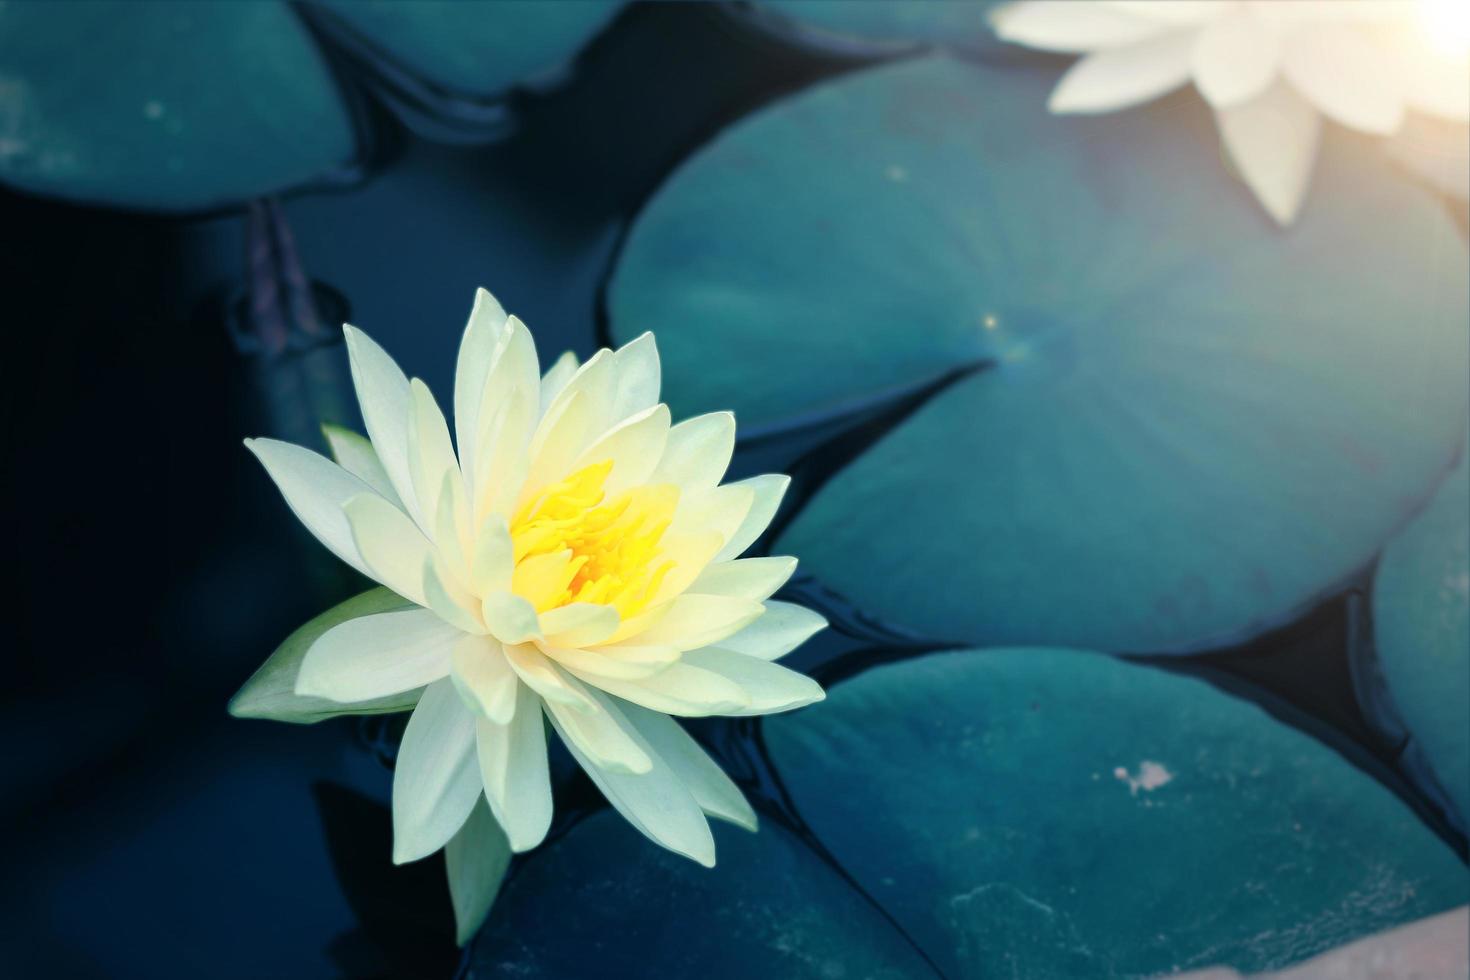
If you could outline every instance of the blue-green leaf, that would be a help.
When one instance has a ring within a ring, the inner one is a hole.
[[[841,52],[863,53],[910,48],[921,45],[947,46],[964,49],[982,49],[998,45],[989,21],[989,13],[997,4],[992,0],[864,0],[860,2],[833,2],[829,0],[762,0],[754,7],[769,25],[802,42]]]
[[[1379,564],[1373,592],[1373,609],[1377,662],[1387,686],[1388,710],[1401,720],[1456,812],[1462,828],[1470,817],[1470,467],[1469,449],[1425,512],[1390,543]]]
[[[492,2],[466,2],[438,0],[316,0],[373,43],[428,80],[457,92],[496,97],[519,85],[535,81],[543,73],[560,70],[624,6],[624,0],[496,0]]]
[[[1096,118],[1048,116],[1045,106],[1055,71],[1014,66],[1006,71],[932,57],[867,70],[812,88],[732,127],[673,174],[634,225],[608,293],[613,334],[621,340],[651,328],[659,338],[669,401],[678,414],[715,406],[735,408],[746,434],[835,417],[964,374],[826,483],[773,546],[880,621],[957,642],[1065,644],[1112,650],[1179,652],[1245,639],[1287,619],[1361,569],[1426,496],[1455,451],[1467,404],[1467,254],[1445,211],[1370,145],[1337,130],[1324,135],[1311,197],[1293,228],[1274,227],[1223,164],[1210,113],[1191,98]]]
[[[884,919],[796,837],[768,820],[756,835],[715,822],[719,864],[712,870],[648,843],[617,814],[604,810],[530,855],[505,886],[471,952],[469,977],[580,978],[591,974],[608,977],[697,977],[703,980],[742,980],[753,977],[862,977],[877,980],[909,980],[934,974]]]
[[[948,652],[877,668],[834,687],[821,709],[773,717],[764,723],[765,743],[797,810],[837,860],[885,907],[949,977],[1138,977],[1221,963],[1247,972],[1278,968],[1356,938],[1464,903],[1469,882],[1462,863],[1392,793],[1319,742],[1198,680],[1090,653],[1047,648]]]
[[[357,147],[352,125],[333,77],[298,18],[285,3],[179,3],[160,0],[96,0],[84,3],[0,3],[0,180],[23,190],[90,203],[167,210],[192,210],[222,206],[315,180],[351,162]]]

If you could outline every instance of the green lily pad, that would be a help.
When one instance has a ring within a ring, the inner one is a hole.
[[[1042,976],[1134,977],[1216,963],[1250,971],[1278,968],[1344,942],[1464,903],[1470,881],[1456,856],[1386,789],[1322,744],[1201,681],[1091,653],[1051,649],[946,652],[873,669],[834,688],[822,709],[764,720],[765,743],[797,811],[834,856],[949,977]]]
[[[429,81],[454,91],[483,96],[497,96],[548,71],[560,70],[623,7],[623,0],[498,0],[489,4],[439,0],[316,0],[376,46]]]
[[[316,180],[351,162],[357,148],[352,124],[331,74],[300,21],[286,3],[184,3],[143,0],[72,3],[0,3],[0,181],[29,192],[106,205],[176,211],[218,207]]]
[[[997,5],[993,0],[865,0],[861,2],[834,2],[830,0],[763,0],[755,8],[772,27],[814,46],[861,53],[867,44],[876,52],[926,45],[944,45],[968,49],[995,46],[994,32],[988,20],[990,11]]]
[[[1423,514],[1391,542],[1381,558],[1373,589],[1373,613],[1377,658],[1393,713],[1402,721],[1455,810],[1462,828],[1470,816],[1470,462],[1469,450]]]
[[[605,810],[585,820],[564,837],[532,853],[504,887],[470,954],[469,977],[574,978],[595,975],[611,977],[698,977],[713,980],[759,977],[856,977],[897,980],[934,975],[921,958],[881,916],[791,833],[767,821],[756,835],[718,823],[714,827],[720,863],[712,870],[647,843],[618,814]]]
[[[1188,98],[1101,117],[1051,117],[1044,108],[1056,71],[921,58],[853,73],[776,104],[729,129],[675,172],[634,224],[607,293],[612,332],[621,341],[649,328],[659,336],[668,400],[678,414],[715,404],[736,409],[746,435],[828,420],[956,379],[823,485],[774,546],[878,620],[952,642],[1049,643],[1125,651],[1182,652],[1246,639],[1287,619],[1361,569],[1425,497],[1456,449],[1467,404],[1466,248],[1443,209],[1383,158],[1342,131],[1324,133],[1310,201],[1292,229],[1273,227],[1223,165],[1209,111]]]

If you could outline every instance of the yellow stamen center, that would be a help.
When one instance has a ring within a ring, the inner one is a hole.
[[[672,520],[679,497],[677,486],[648,484],[608,497],[604,488],[614,463],[610,460],[588,465],[546,489],[522,508],[510,525],[515,565],[511,588],[541,612],[578,601],[611,605],[626,619],[647,606],[674,563],[662,557],[659,544]]]

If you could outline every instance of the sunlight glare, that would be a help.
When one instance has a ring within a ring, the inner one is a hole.
[[[1435,48],[1449,55],[1470,55],[1470,0],[1419,0],[1418,20],[1421,31]]]

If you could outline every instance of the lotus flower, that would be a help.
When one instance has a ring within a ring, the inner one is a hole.
[[[543,714],[603,794],[638,830],[665,847],[712,867],[716,855],[705,813],[754,829],[757,818],[737,787],[671,716],[754,715],[793,709],[825,696],[814,681],[773,663],[826,624],[818,614],[769,598],[794,572],[795,558],[737,558],[770,523],[789,481],[775,474],[720,485],[735,444],[732,414],[706,414],[674,425],[659,398],[660,363],[651,333],[580,364],[568,353],[542,377],[528,329],[481,289],[461,342],[455,381],[453,442],[445,417],[422,381],[408,380],[386,353],[358,329],[345,327],[352,373],[369,439],[329,430],[337,463],[299,446],[267,439],[247,440],[301,522],[336,556],[406,600],[399,609],[348,618],[315,638],[298,666],[294,695],[381,710],[385,698],[418,693],[399,751],[392,795],[395,862],[418,860],[451,842],[483,798],[513,850],[525,851],[542,841],[553,817]]]
[[[1026,0],[997,9],[991,20],[1000,38],[1041,50],[1085,54],[1060,80],[1048,104],[1053,113],[1107,113],[1150,101],[1191,82],[1212,107],[1230,159],[1266,210],[1281,224],[1291,224],[1299,211],[1316,157],[1321,116],[1361,132],[1387,136],[1401,129],[1407,109],[1458,122],[1470,121],[1470,44],[1464,0],[1432,2],[1349,2],[1338,0],[1109,0],[1087,3]]]

